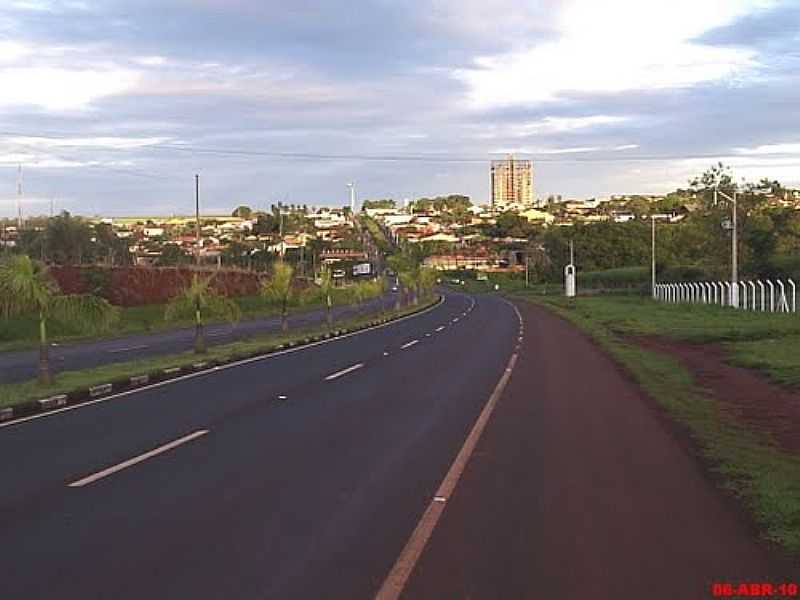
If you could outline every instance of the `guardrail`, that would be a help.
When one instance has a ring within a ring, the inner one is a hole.
[[[796,284],[792,279],[784,280],[770,280],[740,281],[735,284],[729,281],[664,283],[655,285],[654,300],[671,303],[695,303],[725,306],[758,312],[797,313],[797,295]]]

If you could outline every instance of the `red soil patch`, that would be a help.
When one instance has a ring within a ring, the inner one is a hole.
[[[708,344],[694,344],[657,337],[637,337],[632,340],[644,348],[675,356],[687,367],[700,387],[708,391],[718,403],[721,409],[752,430],[769,435],[780,448],[796,453],[800,452],[800,394],[772,383],[755,371],[745,368],[733,366],[725,362],[727,357],[725,350],[718,345]]]

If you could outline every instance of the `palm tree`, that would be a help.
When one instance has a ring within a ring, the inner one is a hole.
[[[52,319],[63,322],[75,323],[88,330],[99,331],[108,329],[118,318],[119,310],[104,299],[88,294],[79,294],[69,295],[61,294],[58,286],[43,263],[32,260],[26,254],[9,258],[0,263],[0,311],[7,320],[12,317],[32,315],[39,320],[39,382],[44,385],[52,383],[49,361],[49,351],[47,333],[47,322]]]
[[[203,314],[210,314],[219,316],[232,323],[238,322],[241,314],[238,304],[216,291],[211,285],[214,276],[204,278],[194,274],[190,284],[181,290],[167,305],[165,312],[165,320],[174,320],[194,317],[195,323],[194,350],[198,355],[206,352],[206,346],[204,332]]]
[[[419,288],[426,296],[430,294],[437,280],[437,273],[434,269],[423,267],[419,269],[418,284]]]
[[[387,262],[389,266],[396,275],[402,288],[402,293],[407,294],[412,290],[415,283],[415,264],[410,255],[405,253],[394,254],[387,258]],[[395,309],[399,311],[401,303],[401,296],[399,293],[395,302]]]
[[[271,278],[262,282],[260,293],[270,302],[279,305],[281,309],[281,327],[283,331],[288,331],[288,305],[294,296],[293,281],[294,271],[292,267],[283,261],[278,261],[273,266]]]
[[[333,322],[332,305],[332,294],[334,287],[334,282],[331,271],[329,269],[325,269],[321,272],[320,281],[320,288],[319,292],[326,305],[326,318],[329,328],[332,327]]]

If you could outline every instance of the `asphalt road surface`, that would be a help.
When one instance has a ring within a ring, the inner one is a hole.
[[[448,295],[444,303],[428,312],[360,334],[131,394],[96,404],[0,428],[0,598],[116,599],[191,598],[369,598],[375,593],[503,371],[515,342],[517,319],[511,307],[499,299]]]
[[[523,337],[515,309],[498,297],[449,294],[442,305],[416,316],[363,333],[253,361],[0,428],[0,598],[119,599],[369,599],[375,597],[414,540],[431,507],[441,500],[439,517],[401,588],[403,598],[462,599],[709,598],[712,582],[796,581],[796,571],[756,539],[743,514],[704,477],[702,469],[640,391],[594,346],[564,322],[540,309],[522,306]],[[437,498],[442,484],[481,421],[487,424],[450,496]]]
[[[164,331],[118,337],[93,341],[51,345],[50,352],[51,367],[54,372],[87,368],[108,364],[183,352],[193,348],[194,328],[190,327]],[[280,316],[243,320],[236,324],[214,324],[206,326],[205,334],[207,345],[228,343],[261,334],[278,331],[280,327]],[[0,352],[0,384],[28,380],[37,377],[38,349],[29,351]],[[324,323],[326,318],[326,309],[294,313],[289,318],[290,327],[295,328]],[[334,306],[332,311],[336,319],[351,318],[358,314],[358,309],[351,305]],[[364,314],[379,312],[382,306],[380,299],[374,299],[364,303],[361,310]],[[394,295],[387,295],[384,300],[386,308],[394,305]]]

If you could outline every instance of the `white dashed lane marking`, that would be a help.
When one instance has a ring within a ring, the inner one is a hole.
[[[359,363],[329,375],[324,378],[327,381],[333,380],[364,367],[364,363]]]

